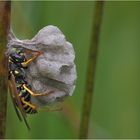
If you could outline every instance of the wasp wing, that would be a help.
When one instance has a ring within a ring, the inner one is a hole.
[[[10,92],[9,90],[10,94],[14,107],[15,111],[20,121],[22,121],[22,118],[20,114],[18,109],[17,108],[16,102],[15,99],[12,94],[13,92],[13,88],[11,82],[9,80],[8,84],[9,88]]]
[[[12,100],[14,100],[14,103],[18,108],[21,114],[26,125],[29,131],[30,129],[30,128],[27,122],[26,117],[27,117],[25,112],[22,106],[20,98],[19,98],[16,86],[15,79],[12,73],[10,75],[10,80],[9,80],[11,87],[12,85],[13,92],[11,92],[12,97],[11,95],[12,99],[13,98]]]
[[[13,89],[12,85],[9,79],[8,81],[8,85],[9,91],[12,101],[12,102],[14,106],[15,111],[20,121],[22,121],[22,118],[20,114],[18,109],[17,108],[16,102],[15,99],[12,94],[14,92]],[[8,54],[6,54],[5,57],[5,64],[7,71],[6,72],[8,76],[8,66],[9,68],[8,61]]]

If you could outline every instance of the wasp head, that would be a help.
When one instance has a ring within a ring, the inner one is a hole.
[[[23,49],[19,48],[13,48],[10,54],[10,58],[11,58],[13,62],[17,63],[21,63],[25,61],[25,55]]]

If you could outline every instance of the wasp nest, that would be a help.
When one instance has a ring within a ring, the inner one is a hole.
[[[46,93],[50,91],[52,91],[52,93],[47,96],[33,97],[32,98],[32,102],[42,106],[47,104],[48,105],[57,101],[61,101],[67,96],[71,96],[73,92],[75,87],[76,73],[76,67],[74,63],[75,55],[73,47],[71,43],[67,41],[63,33],[55,26],[50,25],[45,27],[38,32],[33,39],[29,40],[20,40],[15,37],[12,32],[9,33],[9,37],[8,50],[9,52],[14,47],[18,48],[22,48],[29,49],[35,51],[40,51],[44,53],[35,59],[29,66],[26,72],[28,82],[32,85],[32,90],[36,93]]]

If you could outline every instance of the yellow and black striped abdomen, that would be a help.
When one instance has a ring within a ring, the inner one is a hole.
[[[23,107],[26,113],[29,114],[33,114],[37,113],[37,110],[28,105],[24,103]]]
[[[21,101],[23,108],[27,114],[32,114],[37,113],[37,110],[31,106],[31,96],[28,92],[27,90],[21,88],[22,85],[18,85],[18,87],[16,88],[20,89],[19,93],[18,91],[20,99],[24,99],[22,100]]]

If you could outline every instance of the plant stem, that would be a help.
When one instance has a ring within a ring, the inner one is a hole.
[[[89,52],[89,58],[88,62],[89,62],[87,70],[87,74],[86,89],[84,97],[83,106],[81,122],[80,131],[80,136],[78,136],[82,139],[84,139],[88,137],[88,132],[90,116],[91,112],[92,103],[93,89],[94,91],[95,75],[96,65],[97,53],[99,42],[100,31],[102,18],[103,12],[103,8],[104,2],[102,1],[96,1],[95,4],[94,16],[94,20],[93,24],[91,44]]]
[[[7,102],[7,75],[6,62],[5,53],[7,42],[7,36],[9,31],[10,25],[10,18],[11,6],[11,2],[9,1],[0,1],[0,54],[1,52],[0,57],[0,139],[4,139],[5,138],[6,124],[6,118]]]

